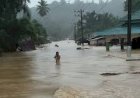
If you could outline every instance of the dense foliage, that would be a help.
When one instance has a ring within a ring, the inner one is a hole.
[[[48,12],[49,10],[47,2],[43,0],[39,1],[41,2],[37,2],[40,4],[37,6],[37,10],[40,16],[45,16]]]
[[[115,17],[111,14],[106,13],[102,14],[98,14],[94,11],[90,13],[89,12],[84,15],[83,20],[84,24],[83,22],[84,26],[84,35],[91,34],[97,31],[99,31],[107,29],[112,27],[118,24],[119,21],[118,18]],[[81,36],[80,29],[81,31],[80,21],[79,19],[78,24],[78,31],[77,31],[79,36]]]
[[[15,51],[19,44],[20,43],[24,40],[24,41],[30,38],[34,43],[38,44],[46,42],[47,35],[46,31],[43,27],[43,26],[38,23],[37,21],[33,20],[33,22],[30,18],[30,15],[29,10],[27,4],[28,1],[29,3],[29,0],[1,0],[0,3],[1,4],[0,9],[0,42],[0,49],[4,51]],[[17,19],[17,14],[20,12],[24,12],[23,17],[21,17]]]
[[[132,11],[134,12],[138,10],[140,10],[140,0],[132,0]],[[124,8],[126,12],[128,8],[128,0],[127,0],[123,3],[125,3],[125,8]]]
[[[25,12],[27,12],[28,7],[27,9],[28,5],[27,7],[27,2],[30,2],[30,0],[0,0],[0,5],[1,3],[0,8],[0,13],[1,11],[0,15],[0,18],[5,19],[11,19],[9,20],[13,19],[17,19],[16,18],[17,13],[21,11],[22,10]]]

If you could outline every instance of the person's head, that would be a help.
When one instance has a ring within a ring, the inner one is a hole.
[[[56,55],[59,55],[59,52],[56,52]]]

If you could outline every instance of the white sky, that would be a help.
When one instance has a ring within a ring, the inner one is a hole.
[[[39,3],[37,2],[41,0],[30,0],[31,2],[29,5],[29,7],[33,7],[37,5]],[[59,0],[45,0],[49,3],[50,3],[54,1],[61,1]],[[65,0],[68,2],[73,2],[75,0]],[[80,1],[85,1],[85,2],[89,1],[93,1],[91,0],[82,0]],[[100,1],[98,0],[94,0],[94,2],[98,3]],[[107,0],[102,0],[105,1]]]

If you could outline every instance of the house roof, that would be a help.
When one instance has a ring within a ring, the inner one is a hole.
[[[127,27],[115,27],[113,28],[99,32],[95,32],[95,35],[98,36],[103,36],[116,35],[123,35],[127,34]],[[140,34],[140,27],[132,27],[132,34]]]
[[[91,40],[94,40],[105,39],[103,38],[105,37],[97,37],[93,39]]]

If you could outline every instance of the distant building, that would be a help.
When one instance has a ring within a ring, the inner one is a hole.
[[[105,44],[105,38],[101,36],[97,36],[90,39],[90,45],[99,46],[104,46]]]
[[[105,38],[105,42],[108,42],[114,44],[122,44],[121,40],[122,42],[123,40],[123,44],[126,44],[127,42],[127,17],[124,17],[122,20],[122,24],[119,26],[108,29],[103,31],[93,33],[95,34],[93,35],[99,36],[103,36],[101,37]],[[131,37],[132,44],[132,48],[135,49],[140,48],[140,43],[139,45],[140,41],[140,11],[135,12],[132,16],[132,23],[131,21],[132,25],[132,39]],[[98,41],[97,39],[96,42]]]

